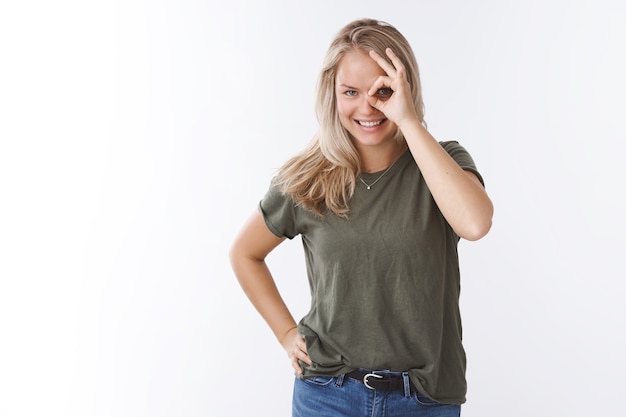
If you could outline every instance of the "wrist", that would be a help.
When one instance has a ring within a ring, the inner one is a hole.
[[[281,345],[284,345],[285,340],[287,339],[289,334],[295,329],[297,332],[297,325],[290,326],[287,330],[283,331],[280,337],[278,337],[278,340]]]
[[[409,132],[418,130],[425,129],[423,125],[416,116],[412,116],[398,121],[396,124],[401,131],[406,135]]]

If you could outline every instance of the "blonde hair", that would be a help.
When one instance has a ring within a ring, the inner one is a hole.
[[[350,135],[340,122],[336,103],[335,82],[338,64],[347,52],[355,50],[368,51],[373,50],[390,62],[385,53],[386,48],[391,48],[405,67],[419,121],[424,124],[424,111],[417,63],[409,43],[399,31],[388,23],[371,19],[361,19],[350,23],[340,30],[328,50],[317,82],[316,113],[320,128],[308,146],[300,153],[286,162],[278,172],[275,178],[275,184],[281,192],[293,199],[296,204],[322,217],[329,211],[338,216],[347,217],[349,213],[349,201],[353,195],[358,177],[361,173],[361,160]],[[398,141],[405,140],[398,128],[394,137]]]

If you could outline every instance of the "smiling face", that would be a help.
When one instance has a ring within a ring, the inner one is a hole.
[[[358,149],[364,146],[375,146],[385,143],[393,137],[397,129],[396,125],[386,118],[384,114],[370,105],[368,101],[368,91],[379,76],[387,76],[383,70],[367,53],[360,50],[352,50],[347,53],[338,64],[336,76],[335,89],[339,119],[342,125],[352,136]],[[387,100],[393,93],[389,88],[378,89],[377,95],[380,100]]]

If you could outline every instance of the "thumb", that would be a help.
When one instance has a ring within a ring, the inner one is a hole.
[[[368,103],[374,108],[380,111],[384,111],[382,109],[384,106],[384,101],[381,100],[375,96],[368,96],[367,99]]]

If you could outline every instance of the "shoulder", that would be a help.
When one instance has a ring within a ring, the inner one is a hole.
[[[298,233],[296,226],[298,215],[298,210],[292,198],[283,193],[273,178],[269,188],[259,204],[259,209],[264,219],[267,226],[276,236],[292,238]]]
[[[271,181],[269,186],[261,202],[262,207],[289,206],[295,206],[293,199],[283,191],[280,183],[278,182],[277,177],[273,177]]]

